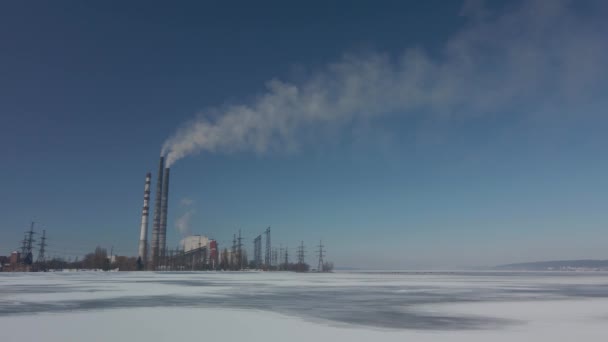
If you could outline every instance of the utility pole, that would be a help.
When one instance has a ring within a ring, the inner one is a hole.
[[[239,229],[238,242],[238,246],[237,244],[238,250],[238,256],[239,266],[239,270],[241,270],[243,269],[242,260],[243,262],[242,249],[242,244],[241,229]]]
[[[38,256],[37,261],[37,263],[44,263],[45,261],[45,247],[47,246],[46,241],[46,237],[45,230],[43,230],[43,233],[41,237],[41,241],[39,245],[40,247]]]
[[[319,272],[323,272],[323,263],[324,265],[323,259],[325,251],[323,248],[324,248],[321,239],[318,248],[318,266],[317,271]]]

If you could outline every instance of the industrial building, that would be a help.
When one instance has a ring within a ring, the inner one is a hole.
[[[208,237],[201,235],[193,235],[195,236],[190,236],[186,237],[181,240],[180,245],[184,251],[185,252],[189,252],[193,250],[204,248],[207,248],[210,241]]]

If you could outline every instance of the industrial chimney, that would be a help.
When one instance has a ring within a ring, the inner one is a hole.
[[[161,203],[160,220],[160,227],[158,236],[159,258],[165,258],[166,240],[167,216],[168,214],[168,203],[169,181],[170,168],[165,168],[164,173],[162,187]]]
[[[147,172],[145,180],[144,195],[144,201],[143,205],[140,232],[140,238],[139,242],[138,255],[142,263],[145,264],[147,259],[147,236],[148,228],[149,206],[150,193],[151,173]]]
[[[155,199],[152,236],[151,247],[152,256],[151,259],[151,269],[154,270],[158,266],[159,256],[159,239],[161,220],[161,197],[163,182],[164,158],[160,157],[159,170],[157,175],[157,179]]]

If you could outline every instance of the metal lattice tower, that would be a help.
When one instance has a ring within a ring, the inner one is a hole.
[[[323,257],[325,256],[324,244],[323,246],[321,239],[320,242],[318,246],[318,266],[317,271],[319,272],[323,272],[323,266],[324,262],[323,261]]]
[[[265,232],[266,236],[265,261],[265,265],[266,267],[270,267],[271,265],[271,242],[270,227],[268,227]]]
[[[285,247],[284,258],[285,268],[288,269],[289,265],[288,252],[288,248],[287,246]]]
[[[22,258],[25,257],[27,249],[27,231],[24,235],[24,239],[20,242],[22,242],[21,251],[21,256]]]
[[[303,241],[301,241],[301,245],[298,248],[297,254],[298,260],[298,264],[305,264],[305,250],[304,246]]]
[[[39,245],[40,246],[39,253],[37,258],[37,262],[40,263],[46,262],[45,261],[45,249],[47,245],[46,242],[46,232],[44,229],[41,237],[41,241]]]
[[[33,242],[35,242],[34,238],[33,240],[33,235],[35,234],[34,229],[34,222],[31,222],[30,230],[27,233],[28,237],[27,246],[27,252],[30,253],[32,252]]]
[[[236,234],[233,234],[233,241],[231,253],[231,258],[230,262],[233,269],[234,268],[236,264],[236,262],[237,244]]]
[[[241,231],[239,228],[238,243],[237,248],[238,258],[238,265],[240,270],[244,269],[243,268],[242,262],[243,260],[242,247],[242,242]]]
[[[278,252],[276,248],[275,247],[272,251],[272,265],[277,266],[278,266]]]
[[[33,238],[34,233],[35,235],[34,228],[34,222],[31,222],[30,231],[26,232],[26,236],[24,244],[25,250],[25,252],[23,258],[25,264],[32,264],[33,260],[33,255],[32,250],[33,244],[35,241]]]

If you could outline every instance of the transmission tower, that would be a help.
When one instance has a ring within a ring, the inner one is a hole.
[[[305,262],[305,248],[303,242],[304,241],[301,241],[301,245],[298,248],[297,252],[298,260],[298,264],[303,265]]]
[[[24,239],[20,242],[22,242],[21,251],[21,258],[24,258],[26,254],[27,250],[27,231],[24,235]]]
[[[237,250],[238,256],[239,269],[241,270],[243,269],[242,260],[243,262],[242,249],[242,242],[241,231],[239,228],[238,243],[237,248],[239,249]]]
[[[323,272],[323,263],[324,265],[323,259],[325,251],[323,248],[324,248],[324,244],[323,246],[321,239],[320,242],[318,246],[318,266],[317,271],[319,272]]]
[[[33,255],[32,250],[33,244],[35,241],[33,238],[34,233],[35,235],[34,228],[34,222],[31,222],[30,231],[26,232],[26,236],[24,246],[25,247],[24,264],[32,265],[33,261]]]
[[[45,262],[45,247],[47,246],[46,241],[46,232],[44,229],[41,237],[41,241],[39,245],[40,246],[39,253],[37,259],[37,263],[41,263]]]
[[[285,250],[284,257],[285,269],[288,269],[289,267],[288,251],[288,247],[286,245]]]
[[[237,243],[236,234],[233,234],[233,240],[231,257],[230,264],[231,262],[231,267],[233,270],[236,266],[236,261]]]
[[[266,236],[265,261],[265,265],[268,269],[271,265],[271,244],[270,225],[265,231]]]
[[[272,251],[272,264],[276,266],[278,265],[278,252],[276,248],[275,247]]]

